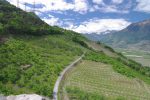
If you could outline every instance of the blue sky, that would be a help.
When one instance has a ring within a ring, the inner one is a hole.
[[[35,0],[35,9],[33,8],[34,0],[19,0],[19,7],[24,10],[25,10],[25,6],[24,6],[26,3],[26,7],[27,11],[31,11],[35,10],[35,12],[39,17],[50,25],[54,26],[55,25],[71,30],[73,30],[80,33],[95,33],[99,34],[110,30],[119,30],[123,29],[132,23],[141,21],[146,19],[150,19],[150,0]],[[17,5],[17,0],[6,0],[13,4],[13,5]]]

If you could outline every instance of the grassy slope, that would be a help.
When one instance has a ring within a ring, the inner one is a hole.
[[[97,51],[103,51],[106,55],[112,57],[116,57],[114,58],[118,57],[117,53],[111,48],[99,42],[95,43],[97,42],[90,42],[92,41],[86,43],[90,46],[88,47],[90,47]]]
[[[82,55],[82,50],[81,46],[67,39],[68,38],[64,35],[58,35],[54,36],[48,35],[50,36],[38,37],[19,37],[14,36],[10,38],[9,39],[9,40],[2,45],[0,45],[0,75],[0,92],[5,93],[6,95],[10,94],[29,93],[35,93],[33,92],[47,96],[51,96],[53,87],[58,75],[63,68],[72,61],[78,56]]]
[[[32,13],[27,13],[15,7],[4,1],[0,1],[0,57],[0,94],[2,93],[6,95],[12,94],[29,93],[35,93],[50,97],[52,94],[53,87],[57,78],[59,74],[63,69],[63,68],[76,58],[76,57],[81,55],[85,48],[81,46],[80,42],[86,39],[80,35],[74,32],[65,30],[58,27],[52,27],[40,20],[37,16]],[[74,41],[75,37],[79,41]]]

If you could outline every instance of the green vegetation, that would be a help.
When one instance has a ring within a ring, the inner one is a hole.
[[[111,51],[111,52],[115,52],[114,49],[109,46],[105,45],[105,44],[100,42],[99,40],[97,43],[98,44]]]
[[[67,73],[65,78],[64,79],[64,86],[60,93],[62,93],[61,98],[61,100],[66,100],[65,97],[67,97],[67,96],[71,98],[70,100],[81,100],[79,99],[75,99],[78,98],[91,97],[93,98],[91,100],[95,100],[94,98],[98,99],[97,98],[103,97],[104,100],[149,100],[150,98],[150,85],[146,84],[141,80],[137,78],[131,78],[121,74],[115,72],[111,65],[93,61],[87,60],[83,60],[82,63],[73,68],[70,72]],[[71,91],[68,91],[68,87],[69,89]],[[87,95],[88,93],[88,97]]]
[[[0,3],[0,59],[0,94],[8,95],[12,94],[29,93],[36,93],[42,95],[51,97],[53,88],[56,80],[60,73],[64,68],[66,66],[77,57],[83,54],[84,48],[83,44],[74,41],[74,38],[78,37],[80,40],[87,40],[79,34],[72,31],[65,30],[56,26],[53,27],[48,25],[41,20],[34,14],[25,12],[16,7],[9,4],[8,2],[1,0]]]
[[[98,62],[100,62],[112,65],[114,70],[129,77],[137,77],[141,79],[150,84],[150,68],[148,67],[142,67],[141,64],[138,63],[132,60],[129,60],[121,57],[115,58],[110,57],[106,55],[102,52],[97,53],[95,52],[89,52],[91,53],[87,53],[87,55],[85,57],[86,60],[90,60]]]
[[[81,37],[77,37],[77,36],[73,38],[73,41],[80,44],[82,46],[86,48],[90,48],[89,47],[85,42],[85,38],[84,41]]]
[[[80,45],[77,44],[70,41],[68,44],[67,36],[65,39],[65,36],[61,35],[62,36],[57,35],[59,36],[54,36],[34,37],[23,37],[15,36],[11,38],[6,42],[4,44],[0,45],[0,75],[0,93],[4,93],[6,95],[12,94],[27,93],[32,93],[34,92],[43,95],[47,96],[51,96],[54,84],[61,70],[62,71],[64,67],[64,66],[68,65],[71,61],[73,61],[76,57],[81,55],[82,53]],[[76,46],[72,46],[75,45],[76,44]]]
[[[71,98],[70,100],[73,100],[77,98],[81,98],[81,100],[83,96],[84,99],[90,97],[97,99],[97,94],[101,94],[100,97],[102,96],[104,100],[129,100],[127,99],[134,100],[139,100],[143,99],[148,100],[150,99],[149,95],[150,91],[150,78],[149,74],[150,72],[149,67],[143,67],[138,63],[132,60],[128,59],[121,54],[119,54],[115,57],[111,57],[105,54],[103,51],[99,52],[90,51],[88,52],[87,52],[84,58],[86,60],[82,62],[82,63],[78,65],[69,72],[66,75],[64,79],[60,88],[60,91],[59,96],[64,100],[67,96]],[[68,92],[67,91],[68,87],[72,89],[72,91]],[[79,94],[75,92],[78,90]],[[94,92],[95,96],[92,96]]]
[[[99,95],[100,94],[94,93],[90,93],[84,92],[80,90],[77,88],[66,88],[67,92],[69,95],[69,100],[105,100],[104,97]]]
[[[124,79],[122,83],[116,82],[123,87],[116,87],[114,80],[110,81],[108,76],[108,72],[112,72],[112,76],[118,77],[122,79],[123,76],[115,72],[111,69],[109,70],[105,69],[105,65],[101,67],[105,70],[100,69],[96,69],[100,67],[96,65],[104,63],[108,65],[112,65],[114,70],[129,77],[125,79],[132,83],[132,78],[138,78],[150,83],[150,69],[147,67],[141,67],[141,65],[133,61],[128,59],[122,55],[116,54],[114,50],[107,46],[99,46],[100,50],[105,52],[95,52],[98,50],[92,47],[92,42],[88,40],[79,34],[75,32],[63,29],[56,26],[50,26],[45,23],[41,20],[33,13],[29,13],[25,12],[3,0],[1,0],[0,3],[0,65],[0,94],[8,95],[12,94],[29,93],[35,93],[46,96],[51,97],[53,88],[56,80],[60,73],[64,68],[66,66],[75,59],[80,56],[86,51],[88,51],[84,59],[88,60],[97,61],[91,64],[90,61],[84,62],[83,66],[80,67],[83,68],[76,71],[81,73],[79,73],[79,78],[76,79],[76,76],[69,75],[69,86],[77,87],[77,89],[67,88],[66,90],[71,99],[73,94],[74,96],[81,100],[86,98],[90,100],[91,98],[95,99],[105,99],[104,96],[113,100],[119,97],[115,95],[119,93],[116,89],[120,90],[124,89],[125,95],[120,96],[129,96],[131,97],[140,95],[140,98],[149,98],[148,94],[142,86],[136,91],[142,91],[135,94],[129,94],[136,90],[134,86],[130,85],[123,85]],[[105,95],[101,91],[104,85],[100,84],[103,80],[99,80],[99,76],[107,79],[103,83],[108,83],[108,89],[104,90]],[[129,86],[131,90],[128,94],[125,88]],[[111,97],[110,93],[114,93],[115,98]],[[85,82],[88,86],[84,89]],[[147,86],[140,81],[140,84]],[[87,72],[82,73],[83,69]],[[83,86],[83,92],[80,88]],[[98,95],[99,93],[105,96]],[[95,88],[102,88],[99,90]],[[97,47],[98,43],[94,46]],[[101,63],[95,63],[97,62],[103,62]],[[79,81],[79,84],[75,83]],[[113,85],[110,84],[112,81]],[[87,92],[85,92],[87,88]],[[85,81],[83,80],[88,79]]]
[[[49,25],[44,22],[38,17],[33,13],[29,12],[25,12],[14,6],[10,5],[7,1],[3,1],[1,0],[0,3],[0,29],[1,35],[4,34],[11,34],[9,33],[14,34],[23,34],[34,35],[38,35],[55,34],[62,34],[63,29],[56,27],[49,26]]]

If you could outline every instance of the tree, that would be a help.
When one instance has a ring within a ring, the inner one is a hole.
[[[0,23],[0,35],[4,33],[3,32],[4,28],[2,23]]]

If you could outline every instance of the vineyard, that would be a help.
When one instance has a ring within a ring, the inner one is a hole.
[[[150,86],[146,84],[142,81],[136,78],[130,78],[120,74],[114,71],[112,67],[109,65],[103,64],[103,63],[86,60],[84,61],[72,70],[66,74],[66,77],[64,82],[64,86],[61,92],[64,99],[68,98],[72,100],[78,100],[79,98],[75,96],[75,94],[77,90],[85,92],[89,94],[92,93],[98,94],[99,96],[103,96],[103,99],[110,100],[150,100]],[[102,100],[100,99],[95,99],[98,100]]]

